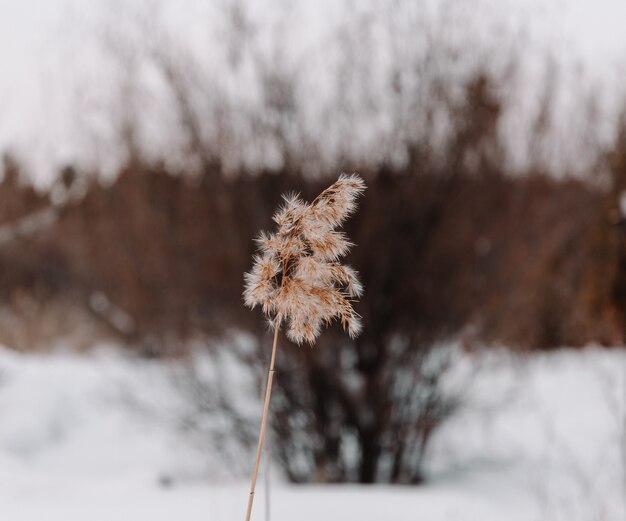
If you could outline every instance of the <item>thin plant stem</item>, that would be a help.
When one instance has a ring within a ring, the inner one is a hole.
[[[277,344],[279,331],[279,327],[276,325],[274,336],[271,358],[267,379],[266,391],[265,396],[261,425],[259,436],[255,463],[252,474],[251,483],[246,515],[246,521],[250,521],[255,490],[263,449],[263,446],[266,433],[269,408],[272,386],[277,348]]]
[[[271,468],[271,438],[268,438],[267,442],[265,446],[265,456],[266,462],[264,470],[265,492],[265,521],[270,521],[271,499],[271,478],[270,474]]]

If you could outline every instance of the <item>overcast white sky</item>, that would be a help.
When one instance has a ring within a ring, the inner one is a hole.
[[[60,162],[71,159],[79,153],[80,143],[73,137],[67,114],[67,94],[88,65],[97,69],[99,64],[89,63],[90,39],[103,12],[114,13],[123,3],[118,0],[82,2],[78,0],[0,0],[0,151],[9,147],[22,155],[31,157],[34,170],[41,169],[50,160]],[[511,7],[512,16],[521,17],[531,33],[559,43],[555,54],[580,60],[600,77],[604,77],[608,88],[622,89],[617,71],[626,61],[626,0],[499,0],[492,4],[501,8]],[[189,33],[188,27],[198,24],[197,0],[181,0],[167,6],[180,25],[182,38]],[[321,27],[333,2],[312,2],[307,6],[308,16],[312,16],[312,26]],[[284,0],[264,0],[265,8],[281,9],[285,4]],[[164,0],[151,0],[158,3]]]

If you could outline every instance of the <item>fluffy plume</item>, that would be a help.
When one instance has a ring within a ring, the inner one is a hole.
[[[273,217],[278,229],[275,233],[262,232],[256,239],[260,253],[254,257],[253,269],[245,275],[244,301],[250,307],[260,306],[270,322],[275,327],[285,326],[288,338],[299,344],[306,340],[312,345],[324,326],[337,317],[352,338],[359,334],[361,327],[360,318],[353,309],[352,300],[360,296],[363,290],[356,271],[348,266],[340,264],[339,259],[347,253],[352,245],[338,228],[356,209],[356,200],[366,187],[360,176],[342,174],[337,181],[324,191],[311,203],[303,202],[297,194],[283,195],[284,203]]]

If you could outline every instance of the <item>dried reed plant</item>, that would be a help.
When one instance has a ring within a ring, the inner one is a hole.
[[[273,218],[278,228],[275,233],[261,232],[257,239],[259,254],[255,256],[252,270],[245,274],[244,302],[250,309],[260,305],[274,333],[274,337],[266,387],[261,426],[245,521],[250,521],[255,489],[267,424],[279,330],[284,326],[288,338],[298,344],[305,342],[313,344],[324,326],[328,325],[333,319],[338,319],[351,337],[357,336],[361,329],[360,317],[352,308],[352,301],[362,294],[363,288],[354,269],[338,262],[353,245],[342,232],[337,230],[356,209],[356,200],[366,187],[360,176],[342,174],[337,181],[325,190],[311,203],[303,202],[297,194],[283,195],[284,203]]]

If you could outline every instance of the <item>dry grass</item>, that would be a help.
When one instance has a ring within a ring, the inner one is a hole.
[[[342,174],[337,181],[324,191],[309,205],[295,195],[285,196],[283,205],[273,217],[278,227],[277,233],[261,233],[257,239],[261,254],[254,257],[254,267],[245,276],[244,300],[252,309],[259,304],[274,330],[274,336],[260,431],[246,514],[246,521],[251,517],[255,489],[266,432],[276,356],[279,330],[285,322],[288,338],[299,344],[306,341],[313,345],[323,326],[338,318],[352,338],[361,331],[360,317],[353,310],[350,299],[360,296],[363,290],[356,271],[339,263],[339,259],[347,253],[352,245],[344,234],[336,229],[356,210],[356,200],[366,187],[360,176]]]
[[[325,190],[309,205],[295,195],[284,196],[285,203],[273,217],[279,229],[276,233],[261,233],[257,239],[261,253],[255,257],[253,269],[246,274],[245,303],[252,308],[260,305],[273,328],[280,328],[285,322],[287,335],[291,340],[299,344],[305,341],[313,344],[324,326],[337,317],[351,337],[355,337],[361,330],[360,318],[353,310],[350,299],[361,296],[363,289],[355,270],[338,262],[347,253],[352,245],[338,228],[356,209],[356,199],[366,187],[361,178],[355,175],[341,175],[338,181]]]

